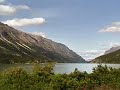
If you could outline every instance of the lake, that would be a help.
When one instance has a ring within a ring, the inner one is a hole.
[[[68,73],[67,74],[74,71],[75,69],[76,68],[81,71],[83,72],[84,71],[88,72],[86,73],[91,73],[93,68],[96,67],[98,67],[96,66],[100,64],[83,63],[56,63],[54,69],[52,70],[56,73],[62,73],[60,74],[64,73]],[[32,65],[30,64],[0,64],[0,71],[3,71],[9,68],[14,67],[20,67],[28,71],[32,71]],[[118,69],[116,68],[120,68],[120,64],[102,64],[103,66],[106,65],[109,67],[112,67]]]

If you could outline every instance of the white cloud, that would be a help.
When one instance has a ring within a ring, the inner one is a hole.
[[[5,0],[0,0],[0,4],[1,3],[5,2]]]
[[[99,32],[120,32],[120,22],[113,22],[112,25],[108,26],[105,28],[98,31]]]
[[[88,61],[93,59],[99,56],[104,54],[105,50],[87,50],[89,51],[84,51],[79,53],[84,59],[88,60]]]
[[[9,26],[16,27],[20,27],[34,25],[40,25],[46,22],[44,18],[38,18],[26,19],[28,18],[19,19],[15,18],[15,19],[4,21],[3,22],[4,24],[8,24]]]
[[[47,38],[45,34],[42,32],[33,32],[30,34],[32,34],[44,37],[45,38]]]
[[[99,49],[95,49],[83,51],[78,53],[80,55],[85,59],[88,60],[88,61],[93,59],[104,54],[105,52],[106,51],[113,47],[115,47],[120,46],[120,42],[116,42],[111,40],[112,41],[105,41],[97,43],[102,47]]]
[[[110,26],[112,27],[108,27],[99,31],[100,32],[120,32],[120,27],[116,26],[117,27],[113,26]]]
[[[12,5],[0,5],[0,15],[10,15],[15,13],[16,11],[21,10],[29,10],[30,8],[28,6],[24,5],[20,5],[16,6]]]
[[[101,42],[101,46],[107,49],[112,48],[110,47],[115,47],[120,46],[120,42],[110,41],[103,41],[105,42]]]
[[[18,10],[29,10],[31,8],[25,5],[19,5],[17,6],[13,6]]]
[[[8,15],[12,14],[16,12],[16,9],[13,7],[6,5],[0,5],[0,15]]]

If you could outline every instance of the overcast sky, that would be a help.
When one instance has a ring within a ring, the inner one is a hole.
[[[106,50],[114,46],[120,45],[120,0],[0,0],[0,21],[20,30],[31,33],[43,36],[43,37],[51,39],[57,42],[62,43],[66,45],[84,58],[87,59],[91,59],[95,58],[95,57],[103,54],[105,50]]]

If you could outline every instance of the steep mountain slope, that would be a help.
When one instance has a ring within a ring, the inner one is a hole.
[[[81,62],[85,62],[85,60],[74,52],[64,45],[60,43],[57,43],[51,40],[44,38],[43,37],[30,34],[19,31],[5,24],[1,23],[0,24],[0,63],[16,63],[21,62],[19,63],[32,62],[36,61],[39,62],[51,61],[58,62],[70,62],[74,63]]]
[[[108,50],[103,54],[105,55],[111,53],[120,49],[120,46],[115,46],[117,47],[113,47]]]
[[[108,54],[100,56],[101,57],[98,57],[91,61],[91,63],[118,63],[116,64],[120,63],[120,50],[115,51]]]

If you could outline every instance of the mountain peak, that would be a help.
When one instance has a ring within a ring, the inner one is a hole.
[[[120,46],[116,46],[114,47],[113,47],[106,51],[104,55],[98,57],[91,61],[93,63],[116,63],[116,64],[120,63]]]
[[[111,53],[120,49],[120,46],[115,46],[111,48],[104,53],[104,55]]]
[[[2,26],[5,27],[11,27],[9,26],[8,25],[1,22],[0,23],[1,28]]]
[[[6,25],[1,22],[0,23],[0,24],[1,25]]]
[[[73,62],[71,63],[80,62],[85,62],[85,60],[80,56],[76,54],[76,53],[71,50],[66,46],[60,43],[57,43],[51,40],[44,38],[40,36],[30,34],[20,31],[17,30],[5,24],[1,23],[0,24],[0,50],[3,52],[0,52],[0,63],[4,63],[19,62],[34,62],[32,61],[45,62],[47,59],[47,61],[60,62]],[[3,56],[5,57],[2,57]]]

